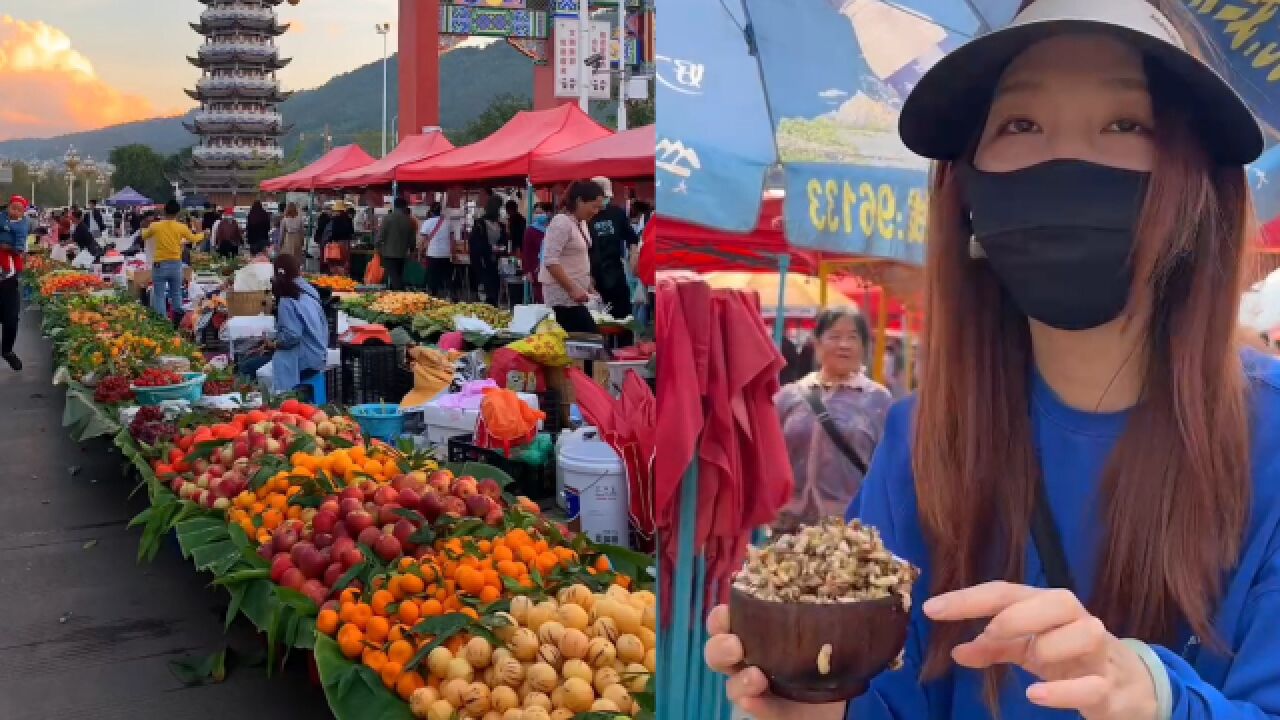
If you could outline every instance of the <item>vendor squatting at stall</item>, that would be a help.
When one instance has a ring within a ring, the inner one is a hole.
[[[298,259],[292,255],[282,255],[274,261],[275,274],[270,287],[276,300],[276,337],[267,352],[241,360],[238,364],[240,372],[252,379],[264,365],[271,363],[272,391],[277,394],[291,392],[302,383],[326,369],[328,326],[318,291],[301,277]]]

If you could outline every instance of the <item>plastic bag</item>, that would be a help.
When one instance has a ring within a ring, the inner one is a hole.
[[[454,379],[454,365],[456,356],[425,347],[413,347],[408,350],[414,378],[414,388],[402,399],[401,408],[415,408],[425,405],[450,388]]]
[[[475,435],[476,444],[482,447],[501,449],[509,458],[512,448],[529,444],[536,438],[538,424],[546,418],[546,414],[531,407],[510,390],[493,388],[486,391],[480,407],[480,418]]]
[[[568,335],[551,317],[539,324],[535,334],[510,344],[508,348],[539,364],[549,367],[566,367],[572,363],[568,355],[566,342]]]
[[[366,268],[364,279],[365,285],[378,285],[382,283],[385,273],[382,264],[380,253],[375,253],[372,259]]]
[[[547,391],[547,384],[545,370],[542,366],[509,348],[500,348],[493,352],[490,364],[490,376],[499,386],[517,392],[536,393]]]

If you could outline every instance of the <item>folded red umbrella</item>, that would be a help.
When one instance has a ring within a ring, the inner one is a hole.
[[[623,384],[622,399],[616,399],[589,377],[572,367],[567,374],[574,388],[577,403],[584,417],[599,433],[601,439],[618,453],[623,462],[628,481],[630,518],[632,526],[647,540],[654,538],[655,526],[653,503],[654,488],[652,475],[654,451],[653,439],[656,416],[656,401],[649,386],[633,372],[628,372]]]
[[[727,596],[730,575],[740,566],[754,528],[771,521],[791,495],[793,480],[780,425],[772,400],[779,387],[779,374],[785,363],[772,341],[760,313],[759,299],[755,294],[729,290],[710,291],[700,279],[665,279],[658,284],[659,418],[656,445],[664,448],[658,459],[656,510],[663,562],[662,596],[669,599],[679,539],[680,485],[691,463],[698,462],[697,521],[693,541],[695,552],[708,560],[707,577],[708,607]]]

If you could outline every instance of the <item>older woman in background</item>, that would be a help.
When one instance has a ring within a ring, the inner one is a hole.
[[[291,255],[301,261],[304,256],[304,224],[296,203],[291,202],[287,204],[281,223],[282,239],[279,253]]]
[[[829,516],[841,517],[861,484],[884,429],[885,417],[892,400],[888,390],[865,375],[864,365],[869,339],[868,324],[861,314],[849,308],[825,310],[818,316],[812,345],[819,370],[783,387],[774,401],[782,423],[795,480],[794,498],[781,512],[777,528],[786,531],[801,523],[811,523]]]

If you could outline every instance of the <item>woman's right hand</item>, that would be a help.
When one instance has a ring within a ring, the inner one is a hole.
[[[847,705],[842,703],[817,705],[792,702],[775,697],[768,692],[768,682],[763,672],[755,667],[743,667],[744,651],[738,636],[730,634],[728,606],[720,605],[711,612],[708,619],[708,628],[711,636],[704,649],[705,660],[711,669],[730,676],[726,684],[728,699],[755,720],[843,720]]]
[[[589,293],[576,286],[570,295],[572,300],[576,303],[581,304],[586,304],[589,300]]]

